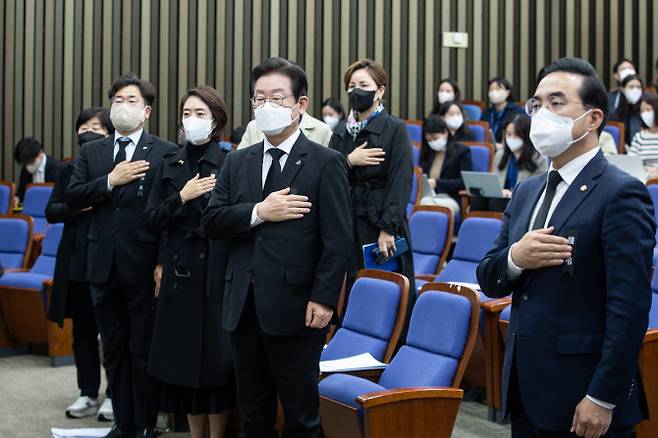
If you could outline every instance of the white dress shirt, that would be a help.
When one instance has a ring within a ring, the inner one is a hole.
[[[592,150],[572,160],[557,170],[563,180],[557,185],[555,195],[551,203],[545,222],[542,226],[546,227],[554,211],[568,189],[587,164],[596,156],[601,148],[597,147]],[[517,266],[512,259],[512,252],[511,247],[508,253],[508,279],[513,280],[519,277],[524,270]],[[534,209],[528,225],[528,230],[530,231],[540,208],[543,202],[547,188],[545,188]],[[586,395],[588,399],[598,405],[607,409],[614,409],[616,405],[602,401]],[[551,162],[549,172],[555,170]]]
[[[34,174],[33,173],[32,179],[34,183],[44,183],[45,181],[45,172],[47,157],[45,153],[44,154],[40,164],[38,168]]]
[[[282,172],[293,147],[300,135],[300,131],[298,128],[294,133],[277,146],[275,146],[268,142],[267,138],[264,139],[263,161],[262,165],[261,188],[264,188],[267,176],[273,160],[272,155],[267,152],[271,149],[276,148],[284,152],[279,160],[281,170]],[[254,227],[264,222],[257,214],[258,203],[253,207],[251,218],[251,227]]]
[[[115,131],[114,142],[113,159],[115,159],[118,152],[120,148],[118,141],[121,138],[128,138],[132,141],[125,147],[126,160],[131,161],[135,151],[136,147],[140,140],[144,129],[141,129],[127,136],[122,135],[117,131]],[[113,188],[109,182],[109,174],[108,176],[107,187],[110,192]]]

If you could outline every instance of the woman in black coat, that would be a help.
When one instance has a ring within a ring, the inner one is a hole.
[[[408,277],[412,291],[415,280],[409,228],[406,213],[406,209],[410,199],[413,174],[411,146],[405,123],[401,120],[391,116],[383,108],[382,101],[388,76],[382,66],[372,60],[360,60],[350,66],[344,76],[345,87],[348,92],[351,111],[347,120],[337,126],[330,141],[329,147],[343,153],[347,158],[353,210],[354,232],[355,245],[348,275],[348,291],[358,270],[364,266],[362,246],[377,242],[384,256],[393,252],[396,238],[405,237],[410,250],[398,257],[398,272]],[[415,298],[415,293],[410,293],[409,313]]]
[[[88,211],[72,211],[65,204],[64,195],[75,166],[75,159],[63,165],[58,172],[53,189],[45,211],[46,217],[49,223],[65,223],[57,253],[48,318],[63,328],[64,318],[72,318],[73,349],[80,397],[66,409],[66,416],[80,418],[95,414],[99,409],[98,399],[100,383],[100,358],[98,346],[98,329],[86,274],[87,240],[91,219]],[[79,145],[106,137],[115,131],[109,116],[109,110],[102,108],[87,108],[80,112],[75,125]],[[103,404],[103,415],[111,419],[111,402],[109,396]]]
[[[421,199],[421,205],[437,205],[450,208],[453,212],[458,213],[460,209],[459,191],[465,188],[461,173],[463,171],[472,171],[472,161],[470,149],[454,140],[444,119],[433,114],[423,121],[423,141],[420,158],[420,165],[423,171],[428,177],[429,184],[435,192],[433,196],[426,196]]]
[[[228,151],[220,148],[218,142],[227,120],[227,107],[221,95],[210,86],[203,86],[188,91],[181,101],[180,110],[187,142],[180,150],[165,156],[154,183],[144,217],[147,228],[163,235],[159,258],[162,267],[152,344],[147,371],[157,380],[158,394],[157,402],[159,411],[187,414],[192,437],[223,437],[228,411],[234,407],[236,400],[228,334],[221,327],[221,310],[224,274],[228,253],[224,242],[206,239],[201,227],[202,214]]]

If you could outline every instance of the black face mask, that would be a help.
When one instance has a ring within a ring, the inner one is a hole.
[[[372,107],[374,100],[376,92],[375,90],[369,91],[358,88],[354,88],[348,95],[349,103],[350,107],[355,111],[360,113],[366,111]]]
[[[86,131],[86,132],[79,134],[78,135],[78,142],[79,146],[81,146],[86,143],[92,141],[100,139],[105,137],[104,135],[91,131]]]

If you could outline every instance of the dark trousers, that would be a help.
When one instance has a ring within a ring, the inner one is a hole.
[[[72,318],[73,349],[77,374],[77,383],[82,395],[97,399],[99,393],[100,381],[100,358],[98,346],[98,336],[99,332],[91,296],[90,283],[68,280],[67,302]],[[106,393],[109,397],[109,389]]]
[[[92,297],[103,344],[104,362],[108,377],[112,398],[115,421],[125,436],[154,427],[157,415],[153,408],[153,383],[147,375],[146,370],[153,325],[154,290],[152,284],[140,286],[130,286],[121,284],[116,269],[112,270],[110,283],[100,285],[92,285]]]
[[[284,412],[285,421],[283,433],[283,438],[318,438],[322,436],[320,427],[318,381],[319,371],[319,361],[325,337],[325,333],[303,336],[274,336],[264,333],[260,328],[256,316],[252,293],[250,292],[237,328],[231,335],[231,341],[238,385],[238,393],[241,423],[240,438],[269,438],[277,436],[274,429],[277,413],[277,396],[280,401]]]
[[[577,438],[577,435],[568,431],[552,431],[544,429],[534,424],[527,415],[524,408],[519,389],[517,375],[515,366],[513,366],[511,377],[510,386],[509,402],[511,419],[512,438]],[[620,427],[622,428],[611,429],[601,438],[630,438],[633,433],[632,427]]]

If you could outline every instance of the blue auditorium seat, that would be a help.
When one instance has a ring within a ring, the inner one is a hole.
[[[20,269],[25,267],[27,262],[26,258],[27,252],[30,249],[32,236],[32,222],[30,217],[20,215],[9,217],[4,217],[0,218],[0,249],[0,263],[4,269]]]
[[[0,181],[0,214],[9,214],[12,212],[12,208],[14,197],[14,184],[10,182],[6,181]]]
[[[437,274],[446,258],[451,243],[454,224],[453,212],[449,208],[434,206],[422,206],[417,208],[411,217],[409,222],[411,237],[413,244],[413,257],[414,267],[416,275],[427,274]]]
[[[52,183],[42,183],[40,184],[28,184],[24,196],[22,213],[32,217],[33,221],[33,230],[34,234],[43,234],[49,226],[45,216],[45,209],[51,195],[53,187]]]

